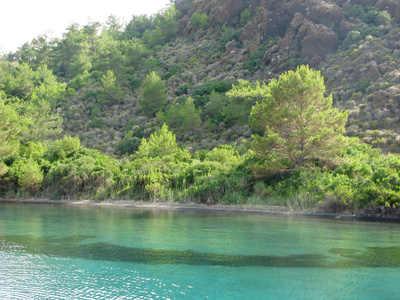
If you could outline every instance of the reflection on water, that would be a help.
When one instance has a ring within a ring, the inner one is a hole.
[[[162,250],[156,249],[126,247],[109,243],[80,243],[94,236],[34,237],[23,235],[11,235],[9,236],[0,236],[0,250],[20,249],[25,253],[50,256],[69,257],[74,258],[124,262],[150,264],[176,264],[222,266],[237,267],[274,267],[297,268],[344,268],[377,267],[393,267],[400,268],[400,246],[386,247],[369,247],[363,253],[359,250],[339,248],[328,249],[330,254],[338,255],[337,259],[333,261],[331,256],[319,254],[295,254],[283,256],[275,255],[248,255],[205,253],[188,250],[182,251],[166,249]]]
[[[0,294],[5,299],[179,299],[187,297],[191,299],[266,299],[302,299],[396,299],[398,294],[395,288],[400,279],[400,224],[392,224],[283,217],[263,215],[227,214],[204,212],[191,213],[68,207],[63,206],[2,204],[0,209]]]

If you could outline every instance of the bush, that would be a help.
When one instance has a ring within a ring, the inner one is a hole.
[[[39,165],[36,161],[30,159],[26,160],[18,161],[17,164],[13,165],[13,168],[17,168],[18,183],[22,190],[34,193],[38,191],[43,181],[43,173]]]
[[[251,13],[249,9],[247,7],[241,14],[240,22],[241,26],[245,26],[247,24],[251,17]]]
[[[102,128],[105,124],[104,120],[102,118],[96,117],[94,119],[90,121],[87,125],[88,128]]]
[[[193,28],[197,29],[198,28],[206,29],[208,26],[209,19],[207,15],[208,14],[203,13],[201,14],[197,12],[196,12],[192,15],[191,19],[191,23],[193,27]]]

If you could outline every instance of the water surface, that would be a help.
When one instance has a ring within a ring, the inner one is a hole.
[[[398,299],[400,276],[400,223],[363,222],[253,214],[210,212],[187,212],[64,206],[60,205],[14,204],[0,204],[0,294],[2,299]]]

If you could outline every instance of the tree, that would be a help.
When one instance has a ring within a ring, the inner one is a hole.
[[[152,117],[165,106],[167,97],[166,94],[166,90],[164,82],[161,80],[160,76],[155,73],[156,72],[151,72],[146,78],[143,82],[142,86],[143,90],[143,95],[142,93],[143,99],[139,103],[144,114],[148,116]]]
[[[157,22],[156,30],[161,30],[163,38],[163,42],[166,43],[172,40],[176,37],[178,33],[179,23],[175,20],[177,16],[177,12],[174,5],[173,5],[168,8],[161,14],[158,14],[156,18]]]
[[[28,42],[21,46],[16,53],[12,54],[15,56],[12,59],[9,54],[9,57],[10,61],[16,60],[21,63],[23,62],[27,63],[35,70],[41,65],[48,64],[49,60],[50,60],[51,50],[55,43],[56,43],[56,39],[51,38],[46,34],[42,34],[35,38],[30,42]]]
[[[9,105],[5,104],[4,98],[4,93],[0,91],[0,160],[6,157],[11,155],[17,151],[19,147],[19,142],[16,137],[21,131],[20,118],[17,112]],[[0,175],[4,174],[7,170],[6,166],[0,161]]]
[[[101,90],[99,98],[99,102],[102,104],[116,104],[121,100],[122,96],[122,92],[120,86],[116,84],[116,78],[113,71],[112,70],[108,70],[105,75],[102,76],[101,81],[103,86]]]
[[[12,106],[5,104],[3,97],[4,95],[1,91],[0,96],[0,159],[8,156],[13,154],[17,149],[18,151],[19,143],[17,139],[16,141],[16,136],[20,133],[21,129],[20,127],[19,116]]]
[[[200,115],[193,102],[193,99],[189,97],[183,105],[179,106],[175,105],[171,105],[165,115],[160,116],[162,120],[166,122],[170,127],[174,128],[174,130],[181,133],[190,132],[192,133],[199,130],[201,126],[201,120]],[[157,114],[157,119],[159,116]]]
[[[34,141],[38,141],[52,137],[58,136],[62,131],[62,127],[61,127],[63,120],[58,113],[52,112],[51,107],[49,102],[44,99],[40,98],[34,93],[33,94],[30,102],[25,105],[24,110],[24,116],[27,122],[27,129],[26,138]]]
[[[245,26],[247,24],[251,17],[251,13],[249,9],[247,7],[241,14],[240,22],[241,26]]]
[[[209,21],[207,14],[203,13],[201,14],[197,12],[194,12],[191,18],[191,23],[194,29],[195,28],[199,28],[206,29],[208,25]]]
[[[43,181],[43,172],[40,166],[35,160],[29,159],[27,160],[21,160],[16,162],[13,168],[17,170],[18,178],[18,183],[22,190],[33,192],[37,191],[40,187]]]
[[[129,40],[133,38],[141,38],[143,34],[146,30],[154,30],[156,25],[154,21],[154,17],[150,17],[146,15],[142,15],[138,16],[132,16],[132,18],[125,28],[123,35],[124,40]]]
[[[272,172],[284,169],[291,169],[314,164],[318,162],[325,161],[330,161],[346,147],[348,141],[342,134],[347,118],[347,112],[332,107],[332,96],[327,97],[323,96],[325,91],[324,80],[319,71],[314,71],[307,66],[299,66],[296,71],[290,71],[281,75],[278,80],[273,79],[268,85],[258,83],[252,87],[247,81],[242,81],[230,91],[231,95],[244,97],[257,98],[257,102],[252,108],[250,119],[252,127],[259,132],[264,132],[263,136],[253,135],[250,147],[258,157],[264,160],[263,168]]]
[[[144,138],[143,138],[136,155],[142,156],[157,157],[161,157],[173,154],[179,150],[178,145],[176,141],[176,136],[172,132],[168,130],[168,126],[164,123],[160,130],[155,132],[151,134],[148,141]]]

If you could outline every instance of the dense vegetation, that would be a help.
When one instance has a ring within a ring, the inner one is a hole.
[[[400,205],[400,158],[394,154],[382,154],[378,145],[396,152],[396,142],[385,140],[379,131],[362,133],[363,142],[356,137],[360,127],[355,128],[354,105],[366,94],[374,92],[376,82],[363,76],[343,94],[338,87],[329,83],[333,96],[327,94],[322,73],[300,65],[307,60],[292,52],[275,71],[286,70],[265,83],[254,80],[266,72],[267,54],[277,47],[278,38],[270,39],[247,53],[247,61],[235,63],[226,58],[245,46],[238,38],[246,25],[257,17],[255,10],[244,9],[236,25],[213,27],[207,12],[193,12],[190,17],[191,31],[183,38],[182,13],[173,5],[154,16],[134,16],[125,27],[112,15],[105,26],[95,22],[83,26],[72,24],[61,39],[49,39],[43,35],[0,59],[0,195],[7,197],[42,197],[54,199],[124,199],[170,201],[191,201],[203,203],[266,204],[330,210],[352,210],[370,206],[394,209]],[[354,51],[355,44],[366,37],[397,28],[388,14],[371,7],[356,5],[346,12],[348,18],[359,18],[363,24],[348,33],[336,54],[329,59],[333,62],[339,61],[344,52]],[[338,69],[323,67],[325,73],[335,77]],[[182,7],[191,8],[191,1],[175,1]],[[347,103],[347,96],[353,88],[357,91]],[[349,117],[344,107],[350,109]]]

